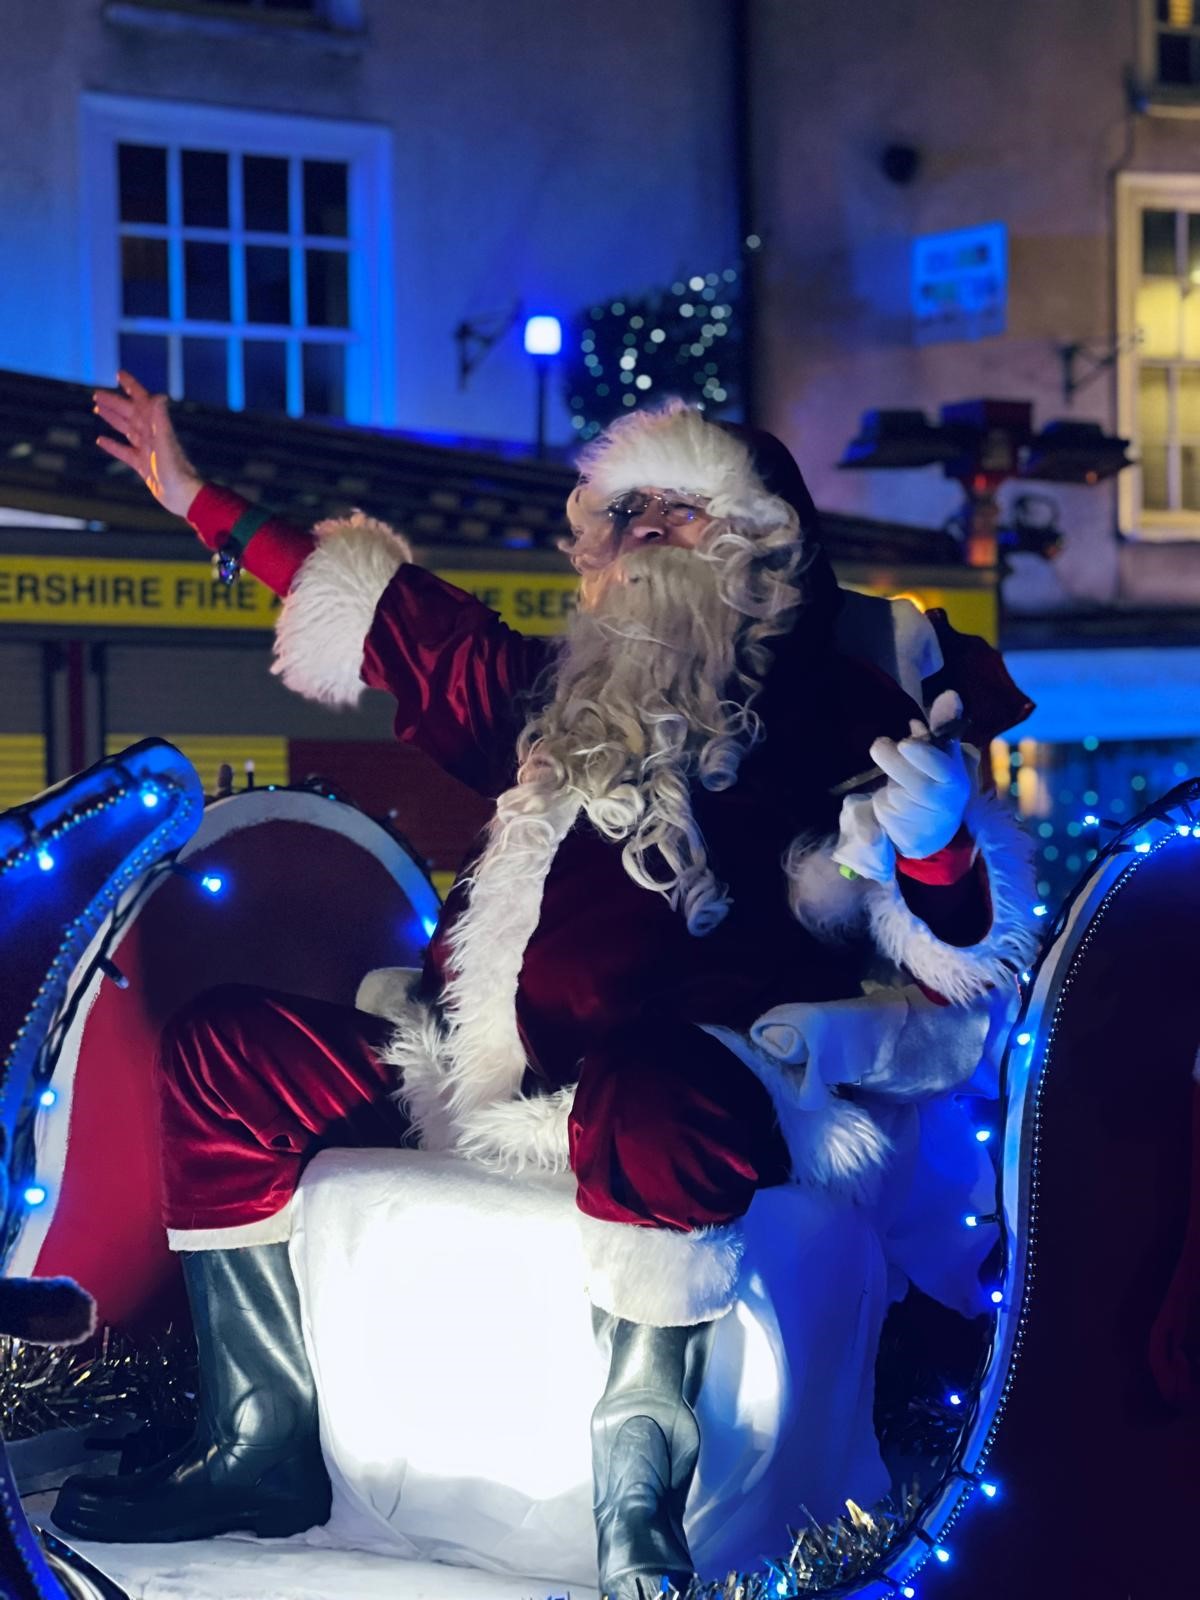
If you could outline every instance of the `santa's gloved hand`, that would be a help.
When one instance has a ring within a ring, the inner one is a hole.
[[[851,794],[844,799],[840,815],[839,837],[831,856],[848,878],[865,878],[881,883],[890,882],[895,875],[896,848],[883,829],[874,809],[871,795]]]
[[[917,861],[933,855],[950,843],[961,827],[971,790],[971,781],[959,740],[948,741],[944,746],[932,743],[930,728],[914,719],[910,736],[897,742],[888,738],[877,739],[870,747],[870,757],[888,777],[888,783],[870,798],[876,819],[901,856]],[[934,732],[961,716],[961,701],[949,690],[935,700],[930,719]]]

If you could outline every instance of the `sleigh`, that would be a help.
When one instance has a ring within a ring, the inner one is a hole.
[[[1067,1079],[1086,1048],[1095,1071],[1118,1070],[1089,1019],[1098,993],[1117,1006],[1111,962],[1148,959],[1144,929],[1168,894],[1177,914],[1200,903],[1195,786],[1183,786],[1099,862],[1030,982],[1003,1084],[980,1082],[932,1107],[916,1143],[950,1164],[935,1238],[899,1188],[871,1212],[798,1184],[760,1194],[750,1210],[739,1302],[720,1325],[700,1406],[704,1447],[689,1511],[689,1538],[702,1573],[776,1572],[770,1593],[809,1592],[862,1581],[864,1594],[903,1591],[920,1565],[1013,1536],[1011,1526],[978,1519],[948,1535],[966,1505],[991,1500],[990,1449],[1030,1314],[1041,1338],[1010,1421],[1022,1483],[1043,1469],[1037,1422],[1065,1357],[1029,1288],[1046,1125],[1069,1101],[1043,1094],[1043,1072],[1053,1057]],[[286,988],[345,1003],[368,1002],[385,980],[368,975],[418,961],[437,903],[420,863],[402,840],[322,788],[250,790],[201,807],[198,780],[175,750],[152,742],[103,765],[29,807],[4,842],[19,914],[8,925],[9,1116],[16,1123],[8,1275],[74,1275],[95,1295],[102,1323],[138,1342],[180,1315],[174,1264],[161,1240],[151,1072],[161,1022],[195,992],[229,980]],[[353,1548],[586,1587],[594,1566],[587,1420],[604,1378],[592,1335],[570,1182],[552,1177],[511,1179],[444,1155],[410,1151],[328,1151],[312,1161],[301,1183],[292,1244],[335,1499],[330,1525],[304,1536],[309,1549]],[[1197,1014],[1189,1001],[1156,1070],[1178,1105],[1187,1074],[1171,1073]],[[1079,1220],[1060,1177],[1043,1231],[1055,1247]],[[994,1286],[977,1318],[947,1306],[967,1280]],[[1168,1263],[1178,1204],[1154,1217],[1160,1273]],[[86,1554],[119,1575],[126,1552],[97,1546]],[[916,1230],[941,1279],[922,1279]],[[1001,1574],[1005,1557],[991,1544],[987,1572]]]

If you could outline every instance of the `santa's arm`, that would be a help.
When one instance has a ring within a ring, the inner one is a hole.
[[[849,795],[843,803],[838,837],[826,843],[811,839],[792,849],[787,862],[793,910],[819,937],[865,929],[882,955],[917,981],[931,995],[955,1003],[968,1002],[998,984],[1011,988],[1014,973],[1028,964],[1036,947],[1033,881],[1028,840],[1007,808],[980,785],[978,752],[953,745],[937,748],[926,740],[876,740],[871,755],[889,770],[886,790]]]
[[[512,780],[509,765],[518,723],[517,698],[531,687],[547,656],[546,642],[519,635],[475,597],[414,564],[407,540],[384,524],[359,514],[325,522],[310,532],[255,507],[231,490],[204,485],[188,508],[187,518],[206,546],[216,551],[233,549],[245,568],[284,598],[276,630],[274,671],[295,691],[329,706],[356,705],[365,686],[385,690],[397,700],[396,737],[419,746],[448,772],[482,793],[493,794]]]

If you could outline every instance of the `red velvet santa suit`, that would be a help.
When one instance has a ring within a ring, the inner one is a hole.
[[[774,646],[774,660],[755,705],[766,736],[744,759],[733,787],[713,793],[693,784],[694,815],[733,907],[712,933],[696,938],[663,897],[635,884],[623,867],[620,849],[578,816],[552,856],[515,986],[516,1024],[525,1064],[518,1106],[570,1102],[569,1151],[582,1213],[600,1224],[634,1224],[721,1243],[760,1186],[787,1180],[791,1164],[769,1093],[755,1075],[697,1023],[742,1030],[778,1003],[848,999],[861,993],[865,943],[818,938],[791,909],[781,859],[797,834],[837,828],[832,786],[869,765],[868,746],[880,734],[901,738],[919,709],[884,672],[829,649],[828,628],[802,620]],[[221,1242],[216,1230],[237,1229],[228,1242],[286,1237],[282,1213],[305,1159],[326,1143],[399,1143],[407,1122],[388,1094],[396,1051],[377,1021],[309,1001],[239,989],[200,998],[168,1031],[163,1052],[166,1221],[178,1248]],[[352,675],[396,698],[396,731],[483,795],[497,796],[515,781],[515,740],[531,711],[530,693],[554,646],[516,634],[476,599],[380,547],[387,531],[362,523],[328,530],[321,544],[366,547],[367,578],[356,555],[354,603],[337,615],[338,638],[356,614],[367,624]],[[894,912],[944,947],[984,950],[994,933],[987,867],[965,829],[937,858],[899,865]],[[284,595],[314,559],[312,537],[275,520],[255,534],[245,564]],[[452,935],[470,899],[461,876],[443,910],[415,999],[438,1015]],[[205,542],[219,546],[246,505],[235,494],[206,487],[189,514]],[[284,677],[308,606],[318,630],[329,609],[325,596],[293,600],[293,643],[280,643]],[[290,681],[326,700],[350,696],[329,693],[312,650]],[[664,1321],[719,1314],[724,1287],[710,1306],[701,1299],[664,1313]],[[1004,939],[986,953],[992,976]]]

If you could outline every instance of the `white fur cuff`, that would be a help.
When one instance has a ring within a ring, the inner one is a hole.
[[[594,1305],[628,1321],[654,1326],[687,1326],[719,1319],[734,1303],[743,1247],[742,1229],[738,1223],[684,1232],[663,1228],[602,1221],[580,1213],[579,1219],[588,1273],[588,1292]]]
[[[357,513],[352,518],[321,523],[315,530],[319,543],[302,566],[285,601],[276,626],[274,671],[290,688],[311,699],[333,706],[354,706],[363,692],[361,676],[365,641],[382,594],[401,565],[413,559],[408,542],[386,525]]]
[[[960,948],[943,942],[906,905],[897,882],[870,885],[866,896],[873,943],[884,956],[951,1003],[961,1004],[984,994],[989,988],[1011,986],[1014,972],[1028,965],[1038,945],[1032,910],[1035,883],[1030,863],[1030,844],[1008,809],[994,797],[977,794],[968,806],[965,820],[986,866],[993,918],[989,932],[978,943]]]

